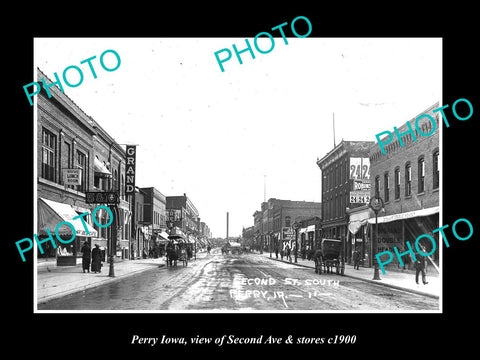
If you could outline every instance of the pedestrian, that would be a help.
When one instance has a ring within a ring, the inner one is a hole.
[[[428,284],[427,280],[426,282],[425,263],[425,257],[419,254],[416,254],[415,268],[416,270],[415,280],[417,285],[419,284],[418,281],[419,274],[421,271],[422,277],[422,281],[424,285]]]
[[[289,261],[292,262],[291,253],[291,251],[289,245],[287,244],[285,249],[286,253],[286,256]]]
[[[90,270],[91,254],[91,249],[89,243],[86,241],[85,241],[81,249],[82,255],[82,264],[83,272],[84,274],[86,269],[89,274]]]
[[[97,273],[97,272],[100,273],[101,271],[102,264],[101,261],[102,260],[101,251],[98,244],[95,244],[95,248],[91,251],[92,259],[91,268],[92,272]]]
[[[275,253],[276,259],[278,259],[278,255],[279,251],[278,246],[275,246]]]
[[[354,269],[355,269],[359,270],[360,258],[361,258],[360,251],[358,251],[357,248],[354,252],[353,257],[354,265]]]
[[[283,245],[280,251],[281,260],[283,261],[284,253]]]

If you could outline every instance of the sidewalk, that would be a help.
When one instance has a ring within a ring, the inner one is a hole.
[[[166,266],[165,256],[160,258],[154,258],[131,260],[116,259],[114,263],[114,277],[109,277],[109,263],[104,261],[101,273],[83,273],[81,262],[74,266],[56,266],[56,259],[38,259],[37,264],[36,276],[37,290],[37,304],[45,302],[49,300],[84,290],[121,279],[128,276],[148,270]],[[206,256],[206,251],[198,251],[196,256],[198,260]],[[195,262],[193,258],[189,262]]]
[[[116,260],[114,263],[114,273],[115,277],[109,277],[109,263],[105,262],[103,264],[101,273],[83,273],[81,263],[74,266],[61,266],[57,267],[55,261],[39,261],[37,264],[37,303],[41,303],[55,298],[64,296],[75,292],[84,290],[110,282],[115,281],[134,274],[151,269],[165,266],[165,257],[133,260]]]
[[[421,275],[419,275],[419,286],[415,282],[415,270],[409,270],[404,271],[398,270],[385,270],[385,274],[379,269],[380,280],[373,280],[374,268],[370,268],[362,267],[358,270],[354,269],[352,265],[346,264],[344,276],[383,285],[389,287],[439,299],[441,292],[441,279],[436,270],[431,267],[428,268],[427,277],[428,284],[423,285],[421,281]],[[317,275],[314,271],[314,262],[310,260],[305,260],[300,257],[297,258],[297,263],[294,262],[294,257],[293,255],[291,264],[307,267],[312,269],[312,274]],[[280,254],[277,260],[274,253],[272,254],[272,260],[290,263],[285,257],[281,261]],[[255,253],[270,258],[270,252],[264,252],[263,254]]]

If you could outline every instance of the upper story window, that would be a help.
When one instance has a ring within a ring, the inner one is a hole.
[[[41,177],[48,180],[55,181],[56,173],[56,169],[55,165],[56,161],[56,136],[48,130],[44,129],[42,131],[42,170]]]
[[[405,167],[405,196],[410,196],[411,194],[411,183],[412,179],[411,168],[411,164],[409,163],[407,163]]]
[[[437,189],[439,186],[439,152],[438,150],[433,153],[433,189]]]
[[[424,157],[420,157],[418,161],[418,192],[421,193],[425,191],[425,164]]]
[[[81,151],[77,150],[77,162],[76,167],[81,170],[81,185],[77,185],[77,191],[81,191],[84,192],[86,188],[86,180],[87,178],[86,173],[88,168],[87,163],[87,158],[86,154],[82,153]]]
[[[395,199],[399,199],[400,197],[400,169],[401,168],[397,167],[394,172],[394,177],[395,195]]]
[[[389,182],[389,176],[388,172],[384,174],[384,201],[387,202],[389,201],[389,193],[390,189]]]

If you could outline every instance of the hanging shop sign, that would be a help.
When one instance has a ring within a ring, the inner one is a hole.
[[[136,145],[126,145],[126,170],[125,193],[127,195],[133,195],[135,192],[135,186],[136,164]]]
[[[81,185],[81,169],[67,168],[63,170],[63,178],[65,186],[70,185]]]

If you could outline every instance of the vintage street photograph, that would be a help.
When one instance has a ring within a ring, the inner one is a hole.
[[[445,129],[442,114],[442,37],[338,38],[301,37],[285,27],[285,39],[276,32],[256,38],[157,38],[72,38],[34,37],[34,66],[31,84],[25,84],[25,105],[34,109],[34,228],[37,239],[29,251],[25,242],[17,247],[34,253],[34,313],[120,312],[185,313],[442,313],[442,236],[436,229],[442,227],[442,133]]]

